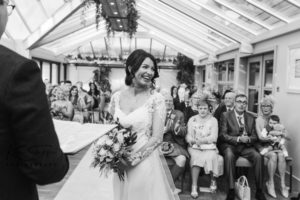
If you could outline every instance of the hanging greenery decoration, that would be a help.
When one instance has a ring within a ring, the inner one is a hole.
[[[178,53],[177,57],[177,61],[176,65],[179,70],[176,78],[179,83],[184,83],[188,85],[193,85],[194,83],[195,66],[193,64],[193,60],[190,58],[180,53]]]
[[[84,0],[84,7],[82,16],[85,18],[85,12],[91,5],[95,5],[96,9],[95,18],[96,23],[96,27],[98,30],[101,17],[105,20],[106,25],[107,35],[109,36],[116,31],[113,27],[112,20],[115,20],[119,17],[113,16],[109,16],[105,10],[105,6],[103,6],[105,0]],[[120,16],[120,19],[125,20],[127,20],[127,26],[122,28],[121,31],[127,32],[130,38],[136,33],[138,25],[137,21],[139,17],[138,12],[136,9],[136,4],[135,0],[117,0],[116,3],[120,4],[125,5],[126,11],[123,12],[127,15],[125,16]],[[82,19],[83,22],[85,22],[85,19]]]

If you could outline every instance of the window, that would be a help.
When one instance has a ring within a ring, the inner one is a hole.
[[[215,63],[215,65],[216,71],[218,75],[218,79],[217,82],[218,86],[218,90],[221,94],[224,93],[225,90],[234,88],[233,87],[234,77],[234,59],[226,61]]]
[[[248,104],[248,111],[255,113],[259,113],[259,102],[264,96],[271,95],[273,90],[273,72],[274,68],[273,63],[273,53],[271,54],[266,54],[259,56],[249,58],[248,63],[248,78],[247,82]]]

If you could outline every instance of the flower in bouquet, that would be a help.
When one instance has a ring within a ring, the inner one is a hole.
[[[99,167],[100,174],[105,174],[106,176],[108,172],[112,170],[119,175],[120,180],[124,180],[125,171],[119,168],[119,165],[122,160],[127,160],[130,155],[132,150],[131,149],[132,145],[136,143],[136,133],[133,133],[130,128],[124,128],[117,120],[117,127],[110,131],[102,137],[95,143],[93,152],[94,158],[92,164],[93,167]]]

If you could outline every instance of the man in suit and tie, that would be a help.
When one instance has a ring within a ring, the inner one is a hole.
[[[67,172],[69,167],[68,159],[63,153],[60,148],[57,136],[53,125],[45,92],[45,86],[41,78],[41,73],[38,67],[34,61],[27,59],[10,50],[5,47],[0,45],[0,200],[38,200],[38,196],[36,184],[47,184],[56,182],[61,180]],[[0,39],[4,31],[8,18],[14,7],[8,0],[0,0]]]
[[[235,178],[235,167],[237,158],[241,156],[249,160],[253,165],[255,172],[256,192],[255,196],[257,200],[264,200],[266,199],[262,191],[262,156],[258,153],[254,147],[254,144],[257,140],[257,136],[255,126],[255,118],[249,113],[245,111],[247,106],[247,96],[243,94],[238,94],[235,98],[235,105],[233,111],[224,112],[222,115],[220,125],[221,125],[220,130],[221,129],[219,138],[220,140],[220,153],[224,156],[225,166],[225,174],[227,177],[229,184],[229,191],[226,200],[234,200],[235,198],[234,186]]]
[[[166,117],[164,133],[163,141],[171,144],[174,148],[171,152],[166,152],[165,157],[171,159],[175,161],[175,163],[171,168],[170,170],[174,181],[178,178],[180,174],[184,171],[186,160],[189,156],[189,155],[187,151],[187,144],[185,140],[186,132],[187,134],[187,129],[184,122],[184,115],[181,111],[177,110],[174,110],[173,100],[172,96],[166,94],[165,98],[167,115]]]

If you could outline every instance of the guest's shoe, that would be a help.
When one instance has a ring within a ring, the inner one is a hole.
[[[215,193],[217,189],[217,185],[216,180],[211,180],[210,189],[212,193]]]
[[[235,200],[235,193],[234,189],[230,189],[227,194],[226,200]]]
[[[261,189],[260,189],[256,191],[255,198],[258,200],[266,200],[266,198],[264,194]]]
[[[277,197],[275,190],[274,184],[270,184],[269,182],[266,182],[267,193],[272,197],[274,198],[278,198]]]
[[[288,192],[289,188],[285,186],[281,188],[281,193],[283,197],[288,198],[289,194],[289,190]]]
[[[192,189],[191,194],[192,198],[197,198],[198,197],[197,186],[193,186],[192,184]]]

